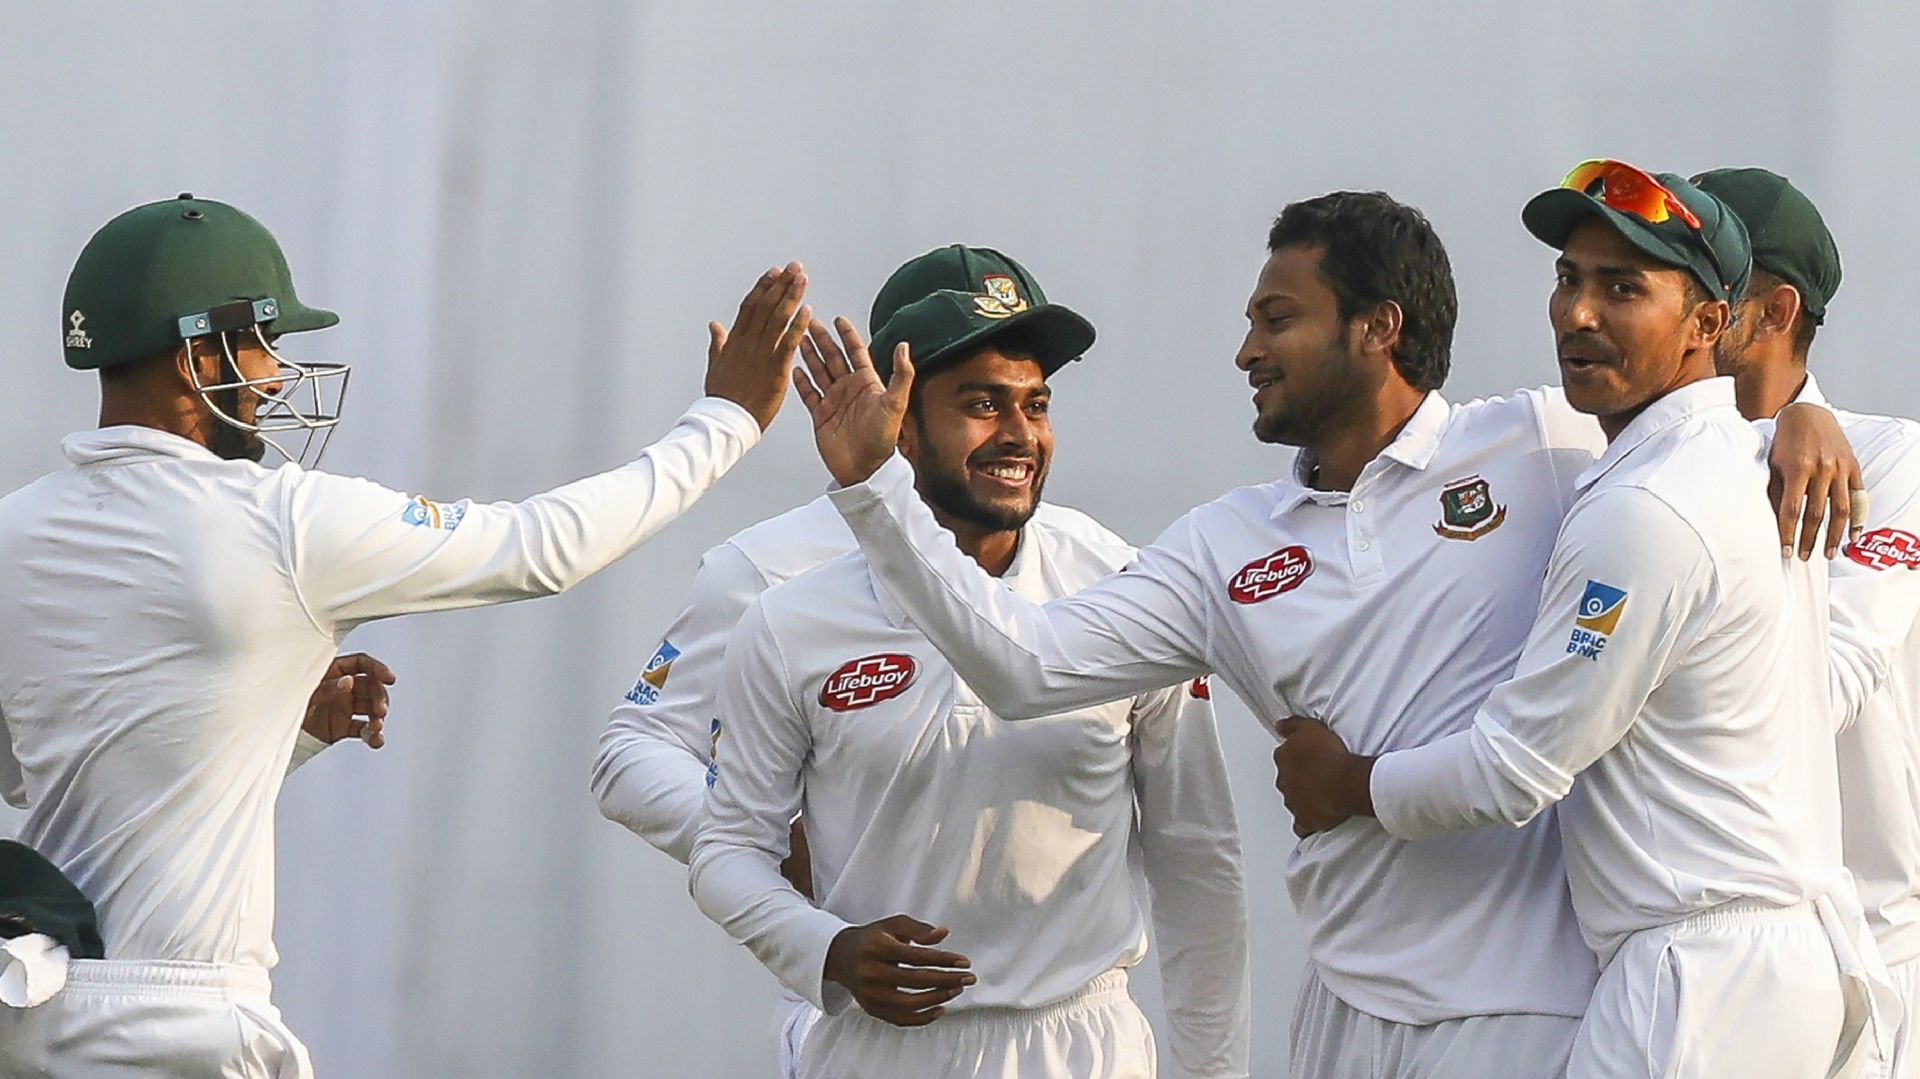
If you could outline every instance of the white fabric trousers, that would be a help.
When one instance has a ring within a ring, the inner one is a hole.
[[[1148,1022],[1128,993],[1126,971],[1117,968],[1095,978],[1079,991],[1056,1004],[1034,1009],[982,1008],[952,1012],[924,1027],[902,1028],[873,1019],[853,1004],[837,1015],[822,1017],[807,1036],[798,1075],[803,1079],[933,1079],[937,1077],[1001,1079],[1155,1079],[1156,1049]]]
[[[1864,1016],[1849,1013],[1849,993],[1832,940],[1812,902],[1786,908],[1738,900],[1675,923],[1638,932],[1628,937],[1602,971],[1573,1052],[1568,1079],[1725,1079],[1817,1079],[1834,1073],[1835,1059],[1849,1023],[1864,1024]]]
[[[1295,1006],[1290,1037],[1290,1074],[1296,1079],[1484,1079],[1492,1075],[1520,1079],[1560,1079],[1580,1021],[1563,1015],[1509,1014],[1465,1017],[1427,1025],[1396,1023],[1357,1010],[1330,992],[1310,965]]]
[[[1901,1004],[1900,1022],[1892,1040],[1891,1053],[1885,1074],[1893,1079],[1920,1079],[1920,958],[1887,968]]]
[[[261,968],[174,961],[160,962],[77,960],[70,963],[67,985],[49,1001],[31,1009],[0,1008],[0,1075],[13,1079],[152,1079],[159,1077],[187,1079],[311,1079],[313,1071],[306,1049],[285,1025],[272,1002],[267,972]]]
[[[823,1014],[809,1002],[793,994],[783,986],[780,999],[775,1009],[772,1026],[776,1042],[779,1079],[797,1079],[800,1056],[808,1033]]]

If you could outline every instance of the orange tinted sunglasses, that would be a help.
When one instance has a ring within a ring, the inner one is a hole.
[[[1563,180],[1561,186],[1583,192],[1598,199],[1611,208],[1632,214],[1657,225],[1676,216],[1694,230],[1703,230],[1702,222],[1681,200],[1649,173],[1629,164],[1614,159],[1592,159],[1578,164]],[[1597,183],[1599,191],[1592,190]]]

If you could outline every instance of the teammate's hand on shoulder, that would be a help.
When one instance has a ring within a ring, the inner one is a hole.
[[[1778,413],[1769,462],[1770,478],[1769,493],[1777,515],[1783,558],[1797,552],[1802,561],[1811,558],[1824,520],[1827,527],[1826,558],[1835,558],[1844,540],[1865,530],[1865,488],[1856,458],[1842,428],[1830,410],[1813,404],[1794,402]]]
[[[839,316],[834,325],[839,341],[819,322],[812,322],[800,346],[806,369],[794,368],[793,384],[813,419],[817,449],[833,478],[844,487],[865,481],[894,453],[907,408],[914,372],[907,344],[902,342],[895,350],[890,381],[883,384],[873,366],[867,345],[851,321]]]
[[[1279,730],[1284,739],[1273,755],[1276,771],[1275,783],[1294,819],[1294,833],[1301,838],[1333,828],[1355,815],[1372,815],[1370,780],[1373,758],[1352,754],[1341,738],[1319,721],[1300,717],[1291,717],[1281,722]]]
[[[843,930],[831,942],[824,965],[823,977],[846,988],[864,1011],[878,1019],[902,1027],[926,1026],[945,1013],[944,1006],[977,980],[965,955],[929,947],[946,938],[948,929],[929,925],[902,914]]]
[[[801,263],[791,261],[783,268],[768,270],[744,297],[731,330],[716,322],[709,323],[710,347],[704,393],[734,401],[751,413],[764,431],[772,423],[784,399],[794,353],[812,315],[801,303],[808,281]]]
[[[337,656],[309,699],[302,728],[306,733],[328,744],[347,738],[358,738],[375,750],[385,746],[384,721],[389,709],[389,688],[397,679],[393,672],[381,661],[363,652]]]

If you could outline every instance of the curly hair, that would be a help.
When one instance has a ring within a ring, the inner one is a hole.
[[[1442,386],[1450,368],[1450,349],[1458,312],[1455,286],[1445,248],[1423,213],[1380,192],[1339,191],[1288,205],[1275,220],[1268,236],[1269,253],[1291,246],[1311,246],[1323,249],[1318,272],[1337,298],[1340,317],[1345,321],[1388,300],[1398,304],[1402,314],[1401,336],[1392,356],[1396,371],[1415,389],[1432,390]]]

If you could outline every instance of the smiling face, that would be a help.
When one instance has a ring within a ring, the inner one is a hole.
[[[990,346],[961,361],[941,366],[917,382],[910,422],[902,430],[900,449],[917,474],[916,487],[938,514],[985,530],[1007,532],[1020,530],[1036,510],[1048,471],[1054,442],[1049,416],[1050,392],[1036,360],[1009,356]]]
[[[1338,298],[1319,273],[1321,247],[1291,244],[1272,253],[1263,268],[1247,307],[1249,328],[1235,361],[1254,389],[1254,432],[1261,441],[1296,446],[1312,446],[1364,401],[1383,373],[1372,370],[1353,349],[1355,320],[1341,318]]]
[[[1569,403],[1579,411],[1597,416],[1611,438],[1652,402],[1677,388],[1714,375],[1714,344],[1728,325],[1729,307],[1725,302],[1707,298],[1686,270],[1668,266],[1633,245],[1602,219],[1583,222],[1571,235],[1556,265],[1556,281],[1549,307],[1561,376]]]

